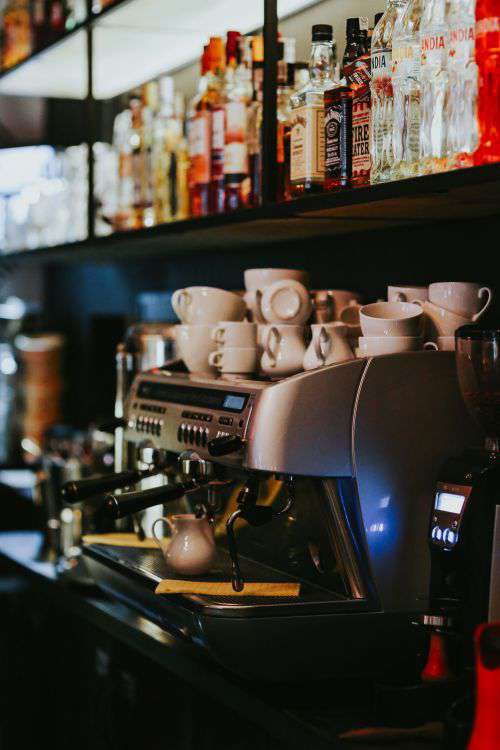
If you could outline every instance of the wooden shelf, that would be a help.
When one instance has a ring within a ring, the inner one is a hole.
[[[320,195],[222,216],[215,216],[162,225],[148,229],[115,234],[110,236],[56,247],[0,255],[0,266],[4,268],[26,263],[105,262],[133,258],[138,259],[207,254],[218,252],[244,252],[259,248],[275,247],[287,243],[305,241],[310,242],[314,253],[314,242],[341,235],[368,232],[397,227],[418,227],[441,222],[454,222],[500,216],[500,164],[474,168],[334,193]]]

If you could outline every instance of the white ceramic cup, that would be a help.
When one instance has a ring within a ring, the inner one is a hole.
[[[368,337],[387,336],[408,337],[419,337],[421,330],[423,311],[417,304],[402,302],[377,302],[363,306],[360,310],[360,320],[363,336]]]
[[[309,274],[305,271],[294,269],[268,268],[256,268],[254,269],[247,269],[244,273],[244,277],[245,287],[247,291],[253,291],[262,290],[277,281],[284,280],[295,280],[307,287],[309,286]]]
[[[294,374],[303,369],[303,361],[306,349],[304,341],[304,327],[297,325],[271,325],[268,330],[261,361],[261,371],[265,374],[276,377],[282,377]]]
[[[423,301],[428,300],[428,287],[426,286],[396,285],[398,286],[391,285],[393,286],[388,286],[387,295],[388,302],[412,302],[418,299]]]
[[[437,342],[431,341],[425,343],[423,348],[427,350],[451,351],[455,351],[455,336],[441,336],[437,338]]]
[[[183,323],[190,324],[205,324],[216,323],[221,320],[232,320],[239,321],[243,320],[246,314],[246,307],[244,299],[240,295],[224,290],[210,287],[197,286],[176,290],[172,296],[172,306],[176,314]]]
[[[311,326],[312,334],[312,338],[304,356],[303,363],[304,370],[309,370],[328,365],[348,360],[353,359],[354,355],[346,337],[348,331],[347,327],[338,322],[332,322],[323,324],[314,324]]]
[[[424,302],[416,301],[415,304],[420,306],[425,314],[426,334],[430,339],[435,340],[439,337],[452,337],[458,328],[471,322],[470,318],[460,316],[450,311],[436,305],[428,301]]]
[[[479,284],[467,282],[436,282],[429,285],[429,301],[435,305],[462,317],[468,318],[474,322],[480,318],[489,307],[492,301],[493,296],[491,288],[486,287],[480,287]]]
[[[202,374],[216,374],[217,371],[215,367],[209,365],[208,358],[210,353],[216,350],[217,346],[216,342],[212,340],[213,325],[178,325],[176,329],[176,348],[178,356],[182,359],[190,372],[194,372]]]
[[[309,319],[312,310],[312,306],[308,290],[304,285],[297,281],[291,280],[280,280],[267,287],[263,292],[260,306],[263,317],[268,323],[279,324],[302,325]]]
[[[310,293],[314,312],[315,323],[323,323],[337,321],[341,321],[341,311],[352,304],[357,304],[361,302],[361,295],[355,291],[331,289],[333,290],[314,290]]]
[[[257,324],[248,322],[220,321],[211,334],[213,339],[219,347],[238,347],[242,348],[251,347],[256,347],[257,341]]]
[[[383,354],[390,354],[399,352],[414,351],[420,349],[422,344],[422,339],[419,337],[380,336],[373,337],[360,337],[358,345],[360,356],[375,356]]]
[[[209,364],[218,369],[220,373],[243,374],[254,373],[257,367],[258,359],[256,346],[244,348],[232,347],[226,347],[213,352],[209,356]]]

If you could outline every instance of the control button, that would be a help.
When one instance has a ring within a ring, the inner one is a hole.
[[[456,543],[457,537],[456,533],[454,532],[450,529],[446,529],[444,532],[444,536],[443,537],[445,544],[452,546]]]
[[[182,442],[183,438],[183,426],[181,423],[178,427],[177,434],[177,438],[178,442]]]
[[[432,531],[431,536],[433,540],[437,541],[441,541],[442,537],[442,531],[440,527],[436,526],[435,526]]]
[[[195,428],[195,441],[197,446],[199,446],[201,441],[202,428]]]
[[[224,416],[220,416],[218,422],[219,420],[219,424],[227,426],[232,426],[233,424],[233,419],[232,417]]]
[[[203,448],[204,446],[205,448],[207,444],[208,434],[208,429],[206,429],[202,431],[202,436],[201,440]]]

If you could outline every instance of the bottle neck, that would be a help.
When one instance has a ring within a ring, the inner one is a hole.
[[[312,83],[322,84],[333,78],[334,67],[333,50],[333,46],[332,42],[313,42],[309,66],[309,76]]]

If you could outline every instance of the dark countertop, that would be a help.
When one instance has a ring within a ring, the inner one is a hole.
[[[59,573],[53,563],[40,560],[42,548],[42,534],[33,531],[25,532],[0,532],[0,557],[3,561],[3,566],[21,582],[25,580],[54,596],[69,610],[150,659],[201,692],[205,693],[255,725],[260,727],[287,747],[311,750],[323,750],[335,748],[360,748],[375,745],[366,743],[339,741],[333,736],[330,728],[311,711],[303,713],[274,705],[266,697],[266,691],[263,687],[244,683],[215,664],[202,649],[171,634],[137,613],[131,608],[106,596],[93,587],[78,585],[63,574]],[[390,746],[399,750],[438,749],[438,744],[419,741],[390,743]],[[389,746],[376,743],[379,750]],[[4,588],[0,575],[0,589]]]

